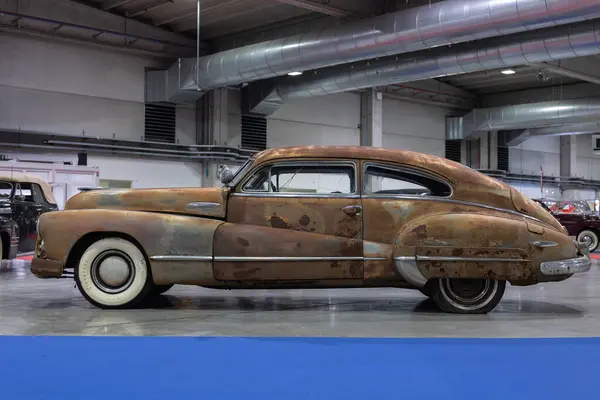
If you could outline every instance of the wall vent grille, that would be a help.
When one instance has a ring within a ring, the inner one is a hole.
[[[445,140],[445,158],[460,163],[462,154],[461,153],[461,140]]]
[[[267,149],[267,118],[263,116],[247,114],[242,116],[241,127],[241,143],[242,149],[260,151]]]
[[[504,146],[498,146],[497,150],[498,164],[498,169],[502,171],[509,171],[509,148]]]
[[[145,141],[165,143],[176,143],[176,108],[174,104],[168,103],[163,103],[159,104],[153,103],[145,103],[145,126],[144,137]]]

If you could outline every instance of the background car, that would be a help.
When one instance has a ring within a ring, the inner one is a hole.
[[[567,230],[569,235],[576,237],[577,241],[585,244],[591,252],[595,251],[598,247],[600,243],[600,218],[589,206],[585,201],[554,202],[561,205],[554,211],[548,207],[548,201],[541,199],[533,199],[546,208]]]
[[[7,173],[5,172],[0,174],[0,207],[4,207],[7,212],[5,216],[13,220],[18,225],[18,252],[29,252],[34,250],[37,233],[37,223],[40,215],[46,212],[58,210],[57,204],[52,192],[50,185],[41,179],[33,175],[18,173]]]

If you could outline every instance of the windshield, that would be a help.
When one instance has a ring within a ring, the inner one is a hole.
[[[11,183],[7,182],[0,181],[0,199],[6,198],[10,198],[12,194],[13,189],[13,185]]]

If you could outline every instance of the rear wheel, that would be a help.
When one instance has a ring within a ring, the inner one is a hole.
[[[125,239],[112,237],[99,240],[93,243],[84,251],[75,268],[75,280],[82,295],[91,303],[100,308],[128,308],[136,306],[147,297],[152,287],[152,280],[144,254],[136,245]]]
[[[442,311],[451,313],[470,314],[484,314],[489,312],[497,306],[501,299],[505,291],[506,285],[506,281],[502,281],[489,279],[440,278],[431,280],[425,286],[425,291]]]
[[[590,252],[595,251],[598,247],[599,243],[599,239],[597,233],[592,230],[584,230],[577,235],[577,241],[584,244],[588,247]]]

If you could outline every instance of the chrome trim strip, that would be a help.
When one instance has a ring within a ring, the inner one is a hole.
[[[554,247],[558,246],[558,243],[551,241],[536,241],[532,243],[534,246],[542,248]]]
[[[252,193],[246,192],[240,193],[236,192],[231,194],[231,196],[248,197],[258,197],[281,198],[325,198],[348,199],[360,199],[362,196],[355,194],[349,194],[347,195],[338,193],[330,194],[312,194],[308,193],[304,194],[273,192],[262,192]]]
[[[207,210],[221,207],[221,203],[209,202],[191,202],[186,205],[185,210],[186,211]]]
[[[459,257],[437,256],[420,256],[403,256],[395,257],[394,260],[399,261],[437,261],[460,262],[529,262],[529,259],[498,258],[480,257]]]
[[[204,261],[233,262],[280,261],[331,261],[385,261],[389,258],[381,257],[267,257],[235,257],[219,256],[215,257],[209,256],[196,256],[156,255],[150,257],[151,260],[160,261]]]
[[[528,262],[531,261],[527,259],[505,258],[476,257],[460,257],[438,256],[420,256],[416,255],[416,261],[437,261],[460,262]]]
[[[274,262],[278,261],[285,262],[320,261],[362,261],[365,259],[362,257],[271,257],[267,256],[245,257],[238,257],[218,256],[213,259],[218,262]]]
[[[540,272],[544,275],[549,275],[553,276],[562,275],[568,275],[590,271],[591,265],[591,259],[586,256],[582,256],[577,258],[542,262],[540,266]]]
[[[196,255],[192,256],[164,255],[157,255],[149,257],[151,260],[158,261],[212,261],[214,257],[210,256],[200,256]]]

